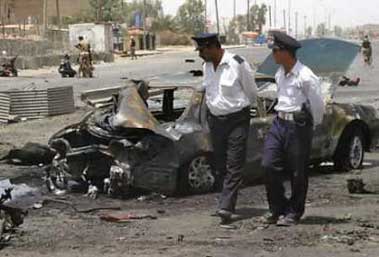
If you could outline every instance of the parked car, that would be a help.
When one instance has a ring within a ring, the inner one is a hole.
[[[207,110],[204,93],[191,87],[160,86],[153,88],[143,81],[134,81],[127,87],[97,90],[83,94],[82,99],[91,105],[98,107],[80,122],[63,129],[53,136],[50,141],[50,146],[59,152],[50,174],[51,180],[55,187],[66,187],[68,175],[77,180],[84,178],[111,194],[126,194],[134,189],[140,189],[168,194],[183,193],[203,193],[213,191],[220,176],[212,169],[211,162],[212,147],[207,122]],[[359,47],[354,44],[338,40],[326,39],[303,40],[303,49],[299,54],[299,59],[323,77],[322,87],[327,105],[323,123],[315,129],[312,151],[311,164],[315,165],[327,161],[333,161],[337,170],[347,170],[360,168],[366,152],[376,146],[379,136],[379,114],[372,106],[338,103],[333,100],[334,90],[338,85],[338,78],[345,73],[359,51]],[[276,68],[270,56],[260,67],[256,80],[259,87],[258,105],[251,108],[251,123],[248,143],[247,164],[244,176],[247,183],[262,176],[261,162],[265,136],[275,116],[274,108],[277,102],[275,98],[276,85],[273,75]]]

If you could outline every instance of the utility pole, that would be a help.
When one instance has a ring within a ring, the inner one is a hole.
[[[247,0],[247,31],[250,31],[250,0]]]
[[[233,13],[233,17],[236,18],[236,0],[234,0],[234,4]]]
[[[217,33],[220,34],[220,28],[219,19],[218,4],[218,0],[215,0],[216,15],[217,25]]]
[[[1,13],[1,17],[2,31],[3,36],[5,39],[5,26],[4,21],[5,23],[5,16],[4,18],[5,13],[4,11],[5,7],[4,9],[3,6],[4,8],[3,3],[1,3],[1,10],[0,8]]]
[[[291,0],[288,0],[288,32],[290,35],[292,31],[291,24]]]
[[[47,0],[43,0],[43,31],[42,29],[43,33],[43,36],[46,36],[47,30],[47,18],[48,20],[47,15],[48,17],[47,12]]]
[[[204,13],[205,18],[205,22],[204,25],[205,23],[204,32],[206,32],[208,31],[208,27],[207,12],[207,0],[205,0],[205,15]]]
[[[277,25],[277,0],[274,0],[274,26],[276,29]]]
[[[272,8],[270,4],[269,6],[269,24],[270,30],[272,27]]]
[[[286,11],[287,10],[283,9],[283,27],[285,31],[287,31],[286,16]]]
[[[143,0],[143,46],[144,50],[148,50],[145,48],[147,48],[146,35],[146,28],[147,30],[146,25],[146,0]]]
[[[328,23],[329,31],[331,32],[332,31],[331,20],[331,13],[329,13],[328,16]]]
[[[307,16],[304,16],[304,37],[307,38],[308,37],[307,32],[307,28],[308,30],[307,25]]]
[[[315,0],[313,0],[313,34],[315,34],[317,24],[316,19],[316,11],[317,3],[316,5]]]
[[[59,0],[56,0],[56,9],[57,19],[58,27],[60,30],[61,26],[61,22],[60,11],[60,5]]]
[[[296,10],[295,15],[295,38],[298,38],[298,13]]]

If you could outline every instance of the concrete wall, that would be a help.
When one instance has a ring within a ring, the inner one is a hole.
[[[63,54],[45,54],[47,55],[29,56],[19,56],[16,62],[16,69],[38,69],[44,67],[54,67],[54,66],[58,68],[63,58]],[[98,62],[113,62],[114,58],[113,53],[107,52],[109,53],[97,53],[93,55],[93,59],[95,63]],[[76,62],[78,57],[77,53],[71,53],[71,60],[73,64],[77,64]],[[10,57],[0,57],[0,64],[8,62],[10,59]]]
[[[75,24],[69,26],[69,31],[70,45],[74,45],[78,44],[78,37],[83,36],[87,40],[88,40],[91,45],[92,49],[96,52],[113,52],[113,43],[112,28],[111,24],[101,24],[87,23],[85,24]]]
[[[33,56],[49,54],[54,48],[52,43],[48,41],[41,41],[25,40],[21,40],[1,39],[0,42],[0,47],[1,51],[5,51],[7,52],[7,56],[13,56],[17,55],[22,56]]]

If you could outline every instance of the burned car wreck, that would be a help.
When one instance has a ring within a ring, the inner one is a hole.
[[[166,86],[153,87],[144,81],[131,81],[127,87],[105,89],[84,93],[81,99],[96,108],[78,123],[67,127],[55,134],[50,140],[50,147],[56,150],[57,154],[48,172],[48,185],[51,190],[69,188],[69,180],[81,181],[88,187],[94,186],[111,195],[126,195],[134,189],[140,189],[172,195],[176,193],[203,193],[212,191],[220,178],[212,169],[210,158],[212,150],[207,122],[207,110],[204,93],[190,87]],[[355,104],[345,104],[334,102],[333,97],[339,80],[344,74],[358,53],[359,47],[354,44],[334,39],[312,39],[303,42],[303,48],[298,58],[313,69],[323,80],[322,85],[327,105],[327,110],[323,123],[315,129],[315,133],[310,164],[316,165],[326,161],[334,162],[336,169],[343,170],[357,169],[362,165],[364,154],[377,144],[379,135],[379,115],[373,107]],[[263,175],[260,165],[263,149],[264,138],[275,116],[275,80],[273,76],[277,68],[270,55],[260,67],[256,80],[259,87],[258,105],[251,108],[251,122],[245,176],[245,181],[251,181]],[[189,103],[185,104],[180,99],[187,99]],[[159,108],[154,104],[159,102]]]

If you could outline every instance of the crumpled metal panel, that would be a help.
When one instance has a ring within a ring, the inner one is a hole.
[[[138,93],[137,89],[134,87],[129,87],[120,92],[119,97],[119,101],[117,113],[113,118],[111,122],[113,127],[118,128],[141,128],[148,129],[153,131],[158,130],[159,122],[155,118],[150,112]]]
[[[138,92],[137,87],[129,87],[120,92],[119,97],[118,109],[116,113],[110,121],[112,127],[116,128],[121,128],[128,129],[126,128],[146,129],[154,132],[159,135],[166,137],[173,140],[180,140],[181,134],[168,124],[160,124],[150,111]]]

